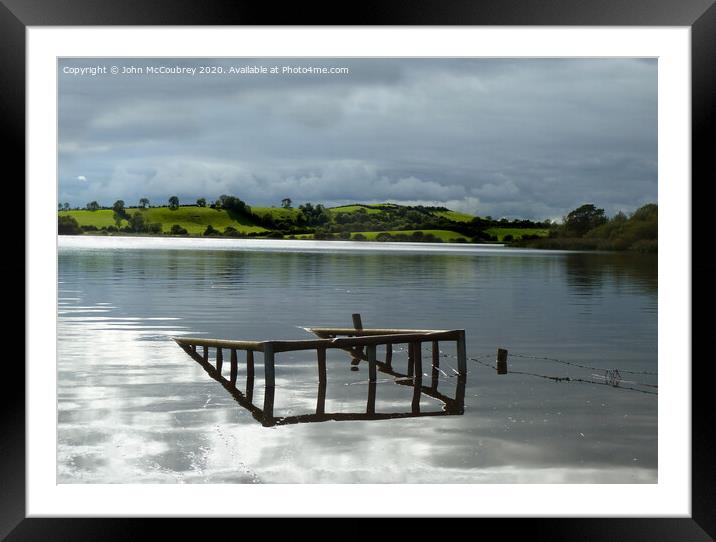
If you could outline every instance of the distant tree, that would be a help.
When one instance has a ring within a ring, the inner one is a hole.
[[[632,220],[658,220],[658,208],[657,204],[650,203],[643,206],[637,209],[631,216]]]
[[[514,238],[512,234],[506,234],[508,235],[504,235],[502,240],[505,242],[509,242],[513,241]]]
[[[141,198],[139,201],[139,206],[140,208],[144,208],[148,207],[150,202],[148,198]]]
[[[179,206],[179,200],[177,196],[173,196],[168,199],[169,208],[172,210],[176,210]]]
[[[153,234],[161,234],[163,229],[161,223],[151,223],[146,226],[146,231]]]
[[[196,204],[200,207],[205,207],[207,202],[206,203],[206,199],[202,197],[202,198],[197,199]]]
[[[281,204],[283,208],[288,209],[292,208],[291,207],[292,201],[290,198],[285,198],[281,200]]]
[[[184,235],[189,234],[187,230],[181,226],[177,224],[173,224],[169,232],[173,235]]]
[[[364,235],[360,233],[357,233],[353,235],[353,240],[358,241],[365,241],[366,239],[365,235]]]
[[[240,215],[247,215],[251,213],[250,207],[248,207],[244,201],[237,197],[229,195],[221,195],[218,200],[216,206],[226,209],[228,211],[233,212]]]
[[[209,236],[218,235],[220,232],[217,230],[210,224],[211,225],[208,225],[203,234],[205,236]]]
[[[63,205],[60,203],[58,203],[58,211],[64,210],[63,209]]]
[[[58,234],[63,235],[73,235],[82,234],[83,232],[78,223],[76,219],[72,216],[68,215],[58,216]]]
[[[319,226],[327,224],[330,220],[330,216],[324,207],[320,203],[314,207],[310,202],[299,206],[299,209],[305,217],[305,224],[311,226]]]
[[[66,209],[66,211],[70,209],[70,204],[67,202],[66,201],[63,205],[65,211]]]
[[[124,214],[125,212],[125,202],[122,200],[118,200],[113,204],[112,208],[114,212],[120,214]]]
[[[620,211],[612,217],[611,222],[621,224],[627,221],[628,219],[625,213],[621,211]]]
[[[134,212],[128,221],[130,229],[135,232],[141,232],[145,231],[145,219],[143,214],[139,212]]]
[[[113,218],[115,223],[118,228],[121,226],[122,221],[124,218],[124,216],[116,212],[113,213]]]
[[[94,201],[87,203],[86,208],[91,211],[95,211],[99,209],[100,207],[97,201]]]
[[[572,234],[581,237],[590,230],[599,226],[607,222],[604,209],[597,208],[592,204],[584,204],[568,214],[564,221],[565,229]]]

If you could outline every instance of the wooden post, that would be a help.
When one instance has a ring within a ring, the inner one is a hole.
[[[252,350],[248,350],[246,359],[247,365],[247,377],[253,379],[254,377],[254,353]]]
[[[253,355],[253,351],[247,351],[247,367],[246,390],[245,394],[247,399],[251,404],[253,398],[254,384],[254,370]]]
[[[432,341],[432,380],[431,384],[432,388],[436,390],[438,387],[439,372],[440,360],[439,341]]]
[[[415,358],[413,343],[408,343],[408,360],[407,377],[413,377],[414,371],[414,356]]]
[[[266,342],[264,345],[264,366],[265,386],[270,387],[274,387],[275,383],[275,371],[274,348],[273,344],[270,342]]]
[[[354,328],[358,331],[362,330],[363,328],[361,316],[359,313],[353,313],[352,317]],[[351,365],[359,365],[360,361],[360,357],[363,353],[363,347],[357,347],[353,350],[355,350],[356,354],[351,361]]]
[[[203,346],[203,360],[206,362],[208,362],[208,346]]]
[[[460,375],[467,376],[467,363],[466,348],[465,331],[461,330],[458,335],[457,344],[457,349],[458,371]]]
[[[272,386],[266,386],[265,389],[264,401],[263,410],[263,424],[269,426],[274,425],[273,414],[275,388],[272,384]]]
[[[506,349],[498,348],[497,353],[497,374],[507,374],[507,358],[508,352]]]
[[[219,375],[221,375],[223,363],[223,349],[220,347],[218,347],[216,353],[216,369]]]
[[[352,317],[354,328],[357,330],[362,330],[363,328],[361,316],[359,313],[354,313],[353,315],[352,313]]]
[[[392,367],[392,355],[393,353],[392,348],[392,344],[387,344],[386,347],[385,361],[387,368],[391,369]]]
[[[327,378],[326,375],[326,349],[320,346],[317,350],[318,371],[319,379],[319,383],[325,383]]]
[[[196,354],[197,348],[195,344],[192,344],[191,346],[191,350],[194,354],[195,352]]]
[[[265,421],[270,421],[273,417],[273,411],[275,384],[275,366],[274,345],[270,342],[266,342],[264,345],[264,372],[265,384],[264,405],[263,410]]]
[[[326,369],[326,349],[320,346],[317,350],[318,370],[319,380],[318,395],[317,399],[316,414],[320,415],[325,413],[325,402],[327,382]]]
[[[458,375],[457,382],[456,393],[455,402],[456,400],[457,413],[462,414],[464,413],[465,389],[466,387],[466,375]]]
[[[369,366],[369,382],[375,382],[377,377],[376,364],[376,345],[372,344],[367,346],[367,354]]]
[[[246,358],[247,364],[247,374],[246,395],[248,400],[251,401],[253,395],[254,377],[254,352],[251,350],[247,350],[247,354]]]
[[[411,343],[413,355],[413,376],[414,380],[413,384],[414,386],[412,404],[412,413],[420,413],[420,401],[422,393],[422,347],[420,342]]]
[[[377,382],[373,381],[369,381],[368,397],[366,411],[367,414],[375,414],[375,408],[376,394]]]
[[[420,342],[413,343],[413,353],[414,363],[413,361],[414,369],[414,376],[417,378],[422,379],[422,346]]]
[[[230,383],[234,386],[236,385],[238,368],[237,353],[236,349],[231,349],[230,360],[231,365],[230,372]]]
[[[325,414],[325,406],[326,390],[327,384],[325,380],[323,381],[319,381],[318,393],[316,410],[316,414]]]

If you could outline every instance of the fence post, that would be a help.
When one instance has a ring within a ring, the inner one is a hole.
[[[230,371],[230,383],[235,386],[237,379],[238,364],[237,357],[237,350],[232,348],[230,355],[230,362],[231,366]]]
[[[386,346],[385,363],[388,369],[392,369],[392,353],[393,355],[392,347],[392,343],[387,343]]]
[[[353,324],[356,331],[361,331],[363,328],[361,316],[359,313],[353,313],[352,318]],[[360,361],[360,356],[364,353],[364,348],[361,346],[354,348],[355,354],[354,358],[351,361],[351,365],[359,365]]]
[[[252,403],[254,387],[254,372],[253,351],[249,350],[247,353],[247,367],[246,388],[246,392],[245,394],[248,401]]]
[[[497,374],[507,374],[507,356],[508,352],[506,349],[498,348],[497,353]]]
[[[466,348],[465,331],[463,330],[458,331],[457,348],[458,367],[458,371],[460,375],[467,375],[467,363]]]
[[[376,345],[372,344],[367,346],[367,355],[369,367],[369,382],[375,382],[377,377],[376,364]]]
[[[414,379],[413,384],[414,386],[412,404],[412,413],[420,413],[420,401],[422,393],[422,346],[419,341],[414,343],[410,343],[413,354],[413,377]]]
[[[317,399],[316,414],[319,415],[325,414],[325,409],[326,387],[327,385],[325,380],[323,381],[319,381],[318,394]]]
[[[274,347],[271,342],[266,342],[264,345],[264,366],[265,386],[270,387],[274,387],[275,383],[275,364]]]
[[[413,343],[408,343],[408,360],[407,377],[413,377],[414,371],[414,356],[415,358]]]
[[[216,369],[220,376],[221,375],[223,364],[223,350],[221,347],[217,347],[216,358]]]
[[[437,390],[438,386],[440,360],[439,341],[432,341],[432,373],[431,371],[432,380],[431,385],[433,389]]]
[[[264,402],[263,411],[264,417],[264,421],[270,423],[273,416],[273,410],[275,386],[275,366],[274,345],[270,342],[264,342],[264,373],[265,379]]]
[[[323,347],[318,347],[317,350],[317,356],[318,368],[319,382],[326,382],[326,349]]]
[[[370,415],[375,414],[375,407],[376,393],[377,383],[374,381],[370,381],[368,391],[368,398],[367,402],[366,413]]]
[[[252,380],[253,382],[254,376],[254,351],[250,350],[247,350],[246,360],[247,364],[247,380]]]
[[[359,313],[353,313],[352,316],[353,324],[355,329],[359,331],[363,329],[362,321],[361,316]]]

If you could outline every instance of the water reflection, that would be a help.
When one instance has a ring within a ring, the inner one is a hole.
[[[466,329],[468,357],[495,353],[497,346],[513,352],[568,360],[599,369],[594,371],[526,358],[510,357],[510,370],[585,378],[611,368],[657,372],[657,267],[650,260],[602,254],[570,254],[490,250],[437,251],[336,250],[327,242],[320,251],[251,249],[196,240],[194,246],[142,246],[142,239],[74,239],[72,247],[59,250],[58,379],[58,483],[653,483],[657,481],[657,397],[596,385],[560,383],[518,374],[497,375],[493,369],[471,363],[464,389],[463,415],[421,415],[445,410],[445,403],[421,392],[436,380],[441,391],[455,399],[456,378],[447,378],[453,358],[441,358],[441,371],[430,370],[430,354],[424,354],[419,396],[411,379],[403,386],[385,374],[371,387],[364,363],[351,370],[343,352],[327,355],[327,386],[320,385],[315,356],[290,355],[276,367],[276,387],[268,392],[275,419],[332,414],[399,414],[407,417],[264,426],[170,338],[176,336],[307,339],[303,326],[351,325],[349,313],[362,312],[366,327],[392,327]],[[236,388],[251,404],[263,407],[268,397],[259,358],[252,379],[243,357],[235,378]],[[405,375],[408,353],[395,351],[392,365]],[[223,377],[233,380],[224,359]]]
[[[318,383],[315,413],[274,417],[275,386],[264,385],[264,399],[263,408],[258,407],[253,401],[255,375],[252,351],[247,351],[247,366],[245,392],[241,392],[237,387],[236,351],[232,349],[232,362],[229,380],[222,373],[223,360],[218,350],[214,366],[210,363],[206,354],[201,355],[191,347],[180,345],[184,351],[202,367],[210,377],[221,384],[237,402],[241,406],[251,413],[254,419],[266,427],[331,421],[362,421],[433,416],[463,415],[464,409],[466,375],[458,375],[455,396],[451,398],[438,391],[438,379],[436,375],[438,368],[434,365],[432,370],[433,378],[430,387],[422,385],[422,369],[418,366],[411,377],[396,371],[384,361],[377,362],[377,371],[392,377],[395,385],[408,386],[413,387],[413,393],[410,410],[398,412],[376,412],[377,380],[368,381],[368,392],[365,410],[360,412],[326,412],[325,406],[327,383],[325,372],[325,363],[318,369],[324,373]],[[442,410],[421,412],[420,399],[423,394],[438,400],[443,404]]]

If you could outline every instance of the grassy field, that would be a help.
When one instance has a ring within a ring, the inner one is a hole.
[[[348,205],[330,208],[327,210],[333,214],[342,213],[353,213],[363,209],[369,214],[375,214],[383,212],[385,210],[366,204],[368,205]],[[460,222],[468,222],[475,218],[471,215],[454,211],[432,211],[431,214],[438,217],[443,217],[449,220]],[[398,205],[386,203],[384,204],[376,204],[382,206],[387,206],[398,207]]]
[[[469,222],[475,217],[471,215],[454,211],[433,211],[432,214],[436,216],[440,216],[452,221],[459,222]]]
[[[356,232],[351,232],[351,238],[358,234],[362,235],[369,241],[374,241],[377,236],[381,233],[388,233],[392,235],[400,234],[409,235],[413,234],[416,231],[421,231],[425,234],[432,234],[436,237],[440,238],[443,242],[449,242],[453,239],[463,239],[469,242],[469,239],[463,235],[449,230],[432,230],[427,229],[423,230],[400,230],[378,231]],[[312,239],[314,234],[305,234],[303,235],[298,235],[295,237],[302,239]]]
[[[184,206],[174,210],[164,207],[158,207],[145,209],[127,208],[129,216],[138,210],[145,216],[145,223],[161,223],[163,232],[168,232],[175,223],[186,229],[191,235],[201,235],[209,224],[221,232],[229,225],[244,234],[264,232],[268,230],[243,217],[236,219],[225,210],[206,207]],[[113,210],[102,209],[96,211],[80,210],[60,211],[59,216],[68,215],[73,216],[81,226],[94,226],[100,228],[115,225]],[[508,233],[516,240],[525,235],[536,235],[547,238],[549,230],[540,228],[510,228],[494,227],[487,230],[490,235],[495,235],[501,243]],[[252,211],[259,216],[271,215],[275,220],[286,219],[294,219],[301,212],[296,208],[252,207]],[[449,230],[386,230],[391,235],[401,234],[410,235],[416,231],[421,231],[425,234],[431,233],[445,242],[450,242],[451,239],[470,239],[463,235]],[[383,212],[382,210],[358,205],[349,205],[328,209],[332,214],[355,212],[363,207],[370,214]],[[434,214],[456,221],[466,222],[472,219],[471,215],[450,211],[435,211]],[[366,232],[353,232],[352,237],[359,233],[369,240],[374,240],[381,231],[368,231]],[[313,234],[297,235],[298,238],[312,238]],[[127,226],[126,220],[122,220],[120,226]]]
[[[512,235],[515,240],[524,235],[537,235],[541,237],[545,237],[549,234],[549,229],[535,228],[506,228],[494,227],[486,230],[488,234],[497,236],[498,240],[502,242],[505,236],[509,234]]]
[[[234,220],[225,210],[218,210],[207,207],[199,207],[187,206],[172,210],[167,207],[160,207],[144,209],[127,209],[127,213],[131,215],[138,210],[144,215],[146,223],[161,223],[163,232],[169,232],[173,225],[177,224],[186,229],[189,234],[202,234],[210,223],[217,230],[223,231],[228,225],[243,233],[260,232],[267,231],[266,229],[255,225],[247,219]],[[115,225],[113,210],[102,209],[96,211],[80,210],[59,212],[59,216],[68,215],[73,216],[81,226],[90,225],[100,228],[104,226]],[[121,226],[127,225],[127,221],[122,219]]]
[[[257,215],[263,217],[267,215],[271,215],[273,219],[295,219],[300,212],[298,208],[293,208],[285,209],[287,208],[267,207],[251,207],[252,212]]]
[[[383,210],[381,209],[374,208],[368,205],[365,206],[361,205],[347,205],[337,207],[329,208],[328,211],[333,214],[344,213],[352,213],[357,212],[362,209],[366,211],[366,213],[371,214],[383,213]]]

